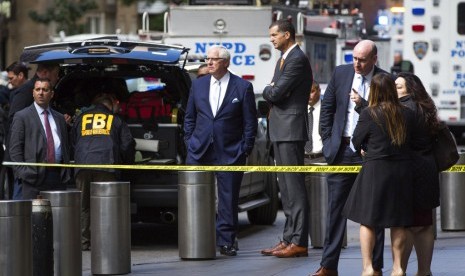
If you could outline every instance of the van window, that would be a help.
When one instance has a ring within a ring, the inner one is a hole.
[[[458,4],[457,15],[457,30],[458,34],[463,35],[465,35],[465,2],[463,2]]]

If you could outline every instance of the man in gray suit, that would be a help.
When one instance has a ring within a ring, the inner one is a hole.
[[[33,96],[34,100],[33,104],[15,113],[10,130],[10,138],[9,150],[11,161],[16,162],[45,163],[69,163],[69,149],[67,127],[63,115],[50,108],[49,104],[54,94],[50,80],[40,78],[35,81],[33,91]],[[13,168],[15,177],[21,185],[22,189],[22,199],[34,199],[41,191],[48,190],[66,190],[66,184],[70,179],[69,169],[48,167],[24,166],[16,166]]]
[[[295,42],[295,27],[286,20],[279,20],[272,23],[269,29],[270,39],[276,49],[281,51],[282,55],[276,66],[272,83],[266,86],[263,92],[263,96],[271,107],[269,115],[269,136],[273,144],[274,157],[277,165],[304,165],[304,146],[308,138],[308,128],[307,105],[313,78],[310,63],[304,53]],[[303,173],[278,173],[279,184],[283,208],[286,219],[283,235],[283,240],[273,247],[262,251],[262,255],[272,255],[280,258],[303,256],[308,256],[308,204]]]
[[[363,40],[356,45],[353,51],[353,64],[341,65],[336,68],[325,92],[321,106],[320,119],[320,133],[323,143],[323,153],[328,165],[359,165],[362,161],[361,156],[355,152],[351,143],[352,134],[358,120],[358,115],[356,111],[368,105],[369,88],[372,76],[384,71],[375,66],[377,59],[377,49],[375,43],[369,40]],[[328,189],[328,212],[324,248],[320,268],[311,276],[338,276],[338,264],[346,226],[346,219],[342,215],[342,210],[356,178],[358,174],[340,174],[334,173],[327,176]],[[382,275],[384,238],[384,229],[376,229],[377,237],[373,252],[373,266],[375,270],[375,275]]]

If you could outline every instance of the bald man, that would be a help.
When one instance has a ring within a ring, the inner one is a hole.
[[[353,64],[341,65],[336,68],[325,92],[321,106],[320,119],[320,133],[323,143],[323,155],[329,165],[361,165],[362,157],[355,151],[351,142],[351,138],[358,119],[358,114],[354,109],[367,107],[370,83],[373,76],[384,71],[375,66],[377,59],[377,48],[374,42],[369,40],[362,40],[355,47],[353,53]],[[337,276],[339,258],[346,228],[346,218],[342,216],[342,209],[358,174],[329,174],[327,178],[328,188],[328,209],[326,231],[323,254],[320,267],[312,276]],[[375,275],[382,275],[384,238],[384,229],[377,229],[377,238],[373,253],[373,266],[375,270]]]

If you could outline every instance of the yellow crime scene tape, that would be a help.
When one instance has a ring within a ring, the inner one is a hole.
[[[149,165],[145,164],[133,165],[112,165],[90,164],[64,164],[42,163],[12,162],[3,162],[3,165],[8,166],[29,166],[48,167],[71,168],[111,169],[152,170],[190,171],[232,171],[255,172],[276,172],[305,173],[358,173],[361,167],[360,165],[352,166],[343,166],[325,165],[322,163],[314,165],[300,166],[220,166],[215,166],[205,165],[201,166],[185,165]],[[465,172],[465,165],[455,165],[444,172]]]

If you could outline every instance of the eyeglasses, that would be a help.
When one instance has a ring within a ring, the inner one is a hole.
[[[34,91],[38,92],[42,91],[46,93],[50,92],[52,90],[48,88],[34,88]]]
[[[208,61],[217,62],[220,60],[221,60],[225,58],[219,58],[207,57],[206,56],[205,61],[210,62]]]

